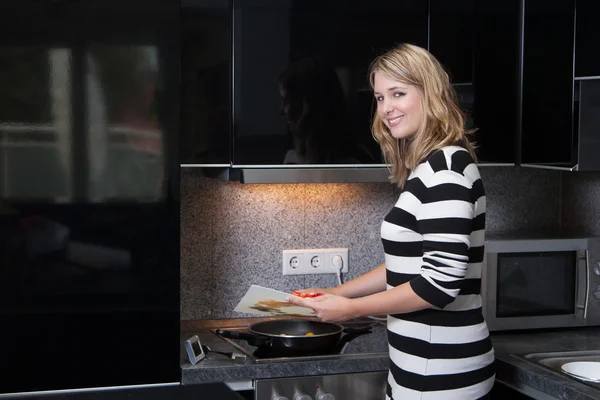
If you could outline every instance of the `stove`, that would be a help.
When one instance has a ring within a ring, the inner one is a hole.
[[[254,400],[261,400],[373,400],[385,400],[386,394],[387,370],[375,372],[360,372],[340,374],[321,374],[306,376],[288,376],[254,380]],[[388,356],[387,328],[386,323],[369,319],[340,323],[345,329],[339,343],[336,347],[320,353],[309,354],[305,352],[301,354],[276,354],[270,353],[261,348],[251,345],[245,340],[225,338],[216,333],[217,329],[211,331],[233,346],[239,352],[246,355],[247,359],[255,363],[272,363],[308,360],[317,361],[332,359],[355,358],[370,355],[381,355]],[[248,326],[235,328],[222,328],[230,331],[249,332]],[[362,329],[367,325],[369,329]]]
[[[284,354],[279,354],[265,349],[250,345],[247,341],[238,339],[221,338],[229,343],[255,363],[265,363],[309,360],[336,359],[361,355],[388,353],[387,328],[384,322],[375,321],[357,322],[353,321],[339,324],[347,328],[354,328],[349,331],[354,333],[348,333],[344,332],[339,343],[336,347],[321,352],[313,353],[304,352],[297,354],[287,352]],[[249,332],[248,327],[237,327],[235,328],[222,328],[230,331]],[[362,331],[365,326],[369,326],[370,330]],[[211,331],[218,336],[215,329]],[[358,330],[362,332],[355,332]]]

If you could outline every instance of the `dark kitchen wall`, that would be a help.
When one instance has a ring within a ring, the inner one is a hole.
[[[239,318],[249,316],[231,311],[252,283],[284,291],[313,286],[334,286],[337,280],[334,274],[290,276],[282,276],[282,249],[345,247],[349,249],[349,273],[342,276],[344,280],[354,278],[384,261],[379,233],[381,221],[394,203],[398,193],[391,184],[304,184],[252,185],[221,181],[203,177],[200,169],[183,168],[181,179],[181,318],[185,320]],[[487,232],[515,230],[559,229],[560,223],[561,173],[556,171],[506,167],[487,167],[480,170],[487,193]],[[600,181],[596,191],[600,193]]]

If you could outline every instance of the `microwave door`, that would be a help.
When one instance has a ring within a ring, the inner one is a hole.
[[[540,252],[498,253],[486,254],[486,272],[482,283],[485,294],[484,314],[490,330],[535,329],[553,327],[568,327],[585,325],[587,266],[585,251],[561,251],[557,252]]]

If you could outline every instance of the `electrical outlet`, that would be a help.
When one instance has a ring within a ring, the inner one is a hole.
[[[332,248],[330,249],[305,249],[283,250],[283,275],[321,274],[326,274],[331,273],[336,274],[338,270],[338,266],[341,261],[342,273],[348,273],[348,248]]]
[[[304,255],[303,251],[299,250],[284,250],[283,255],[283,274],[287,275],[304,274],[300,271],[304,265]]]

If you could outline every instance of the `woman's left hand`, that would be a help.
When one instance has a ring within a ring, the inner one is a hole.
[[[339,322],[354,318],[352,305],[354,301],[345,297],[328,294],[324,294],[321,296],[310,298],[303,298],[295,296],[290,296],[288,299],[289,302],[296,305],[310,308],[315,311],[317,317],[324,322]]]

